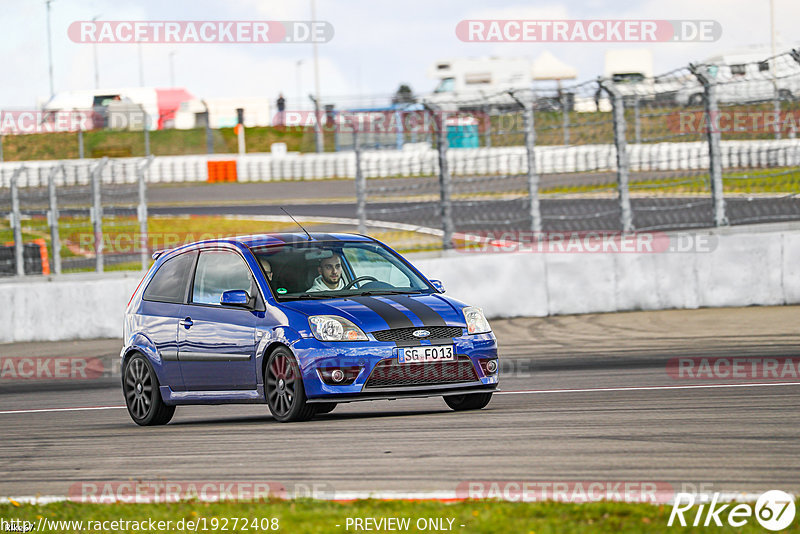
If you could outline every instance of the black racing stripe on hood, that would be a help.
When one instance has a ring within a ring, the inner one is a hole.
[[[415,326],[411,320],[402,312],[393,306],[374,297],[362,296],[347,297],[348,298],[370,309],[381,317],[387,324],[389,329],[406,328]],[[406,344],[410,343],[414,346],[422,345],[420,341],[403,343]]]
[[[418,317],[422,321],[424,326],[447,326],[446,322],[442,316],[432,308],[423,303],[408,296],[402,295],[387,295],[382,297],[393,301],[407,308]]]

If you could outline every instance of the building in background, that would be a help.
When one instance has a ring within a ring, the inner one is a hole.
[[[470,103],[479,102],[483,105],[515,105],[515,101],[507,94],[508,91],[530,89],[539,81],[554,81],[559,87],[562,81],[575,79],[578,73],[575,68],[558,59],[545,50],[534,60],[527,58],[484,57],[476,58],[457,58],[437,61],[428,71],[428,75],[438,81],[433,94],[423,97],[426,102],[438,105],[446,105],[454,103],[461,109],[470,107]]]
[[[187,129],[205,127],[206,112],[210,128],[223,128],[234,127],[237,123],[237,109],[242,108],[244,112],[244,127],[268,126],[272,125],[271,105],[269,100],[264,97],[217,97],[201,99],[194,98],[183,102],[176,114],[174,127],[180,129]]]
[[[135,88],[98,89],[71,91],[59,93],[42,106],[44,112],[74,111],[84,111],[91,110],[91,129],[104,128],[134,130],[144,130],[145,120],[150,130],[159,130],[175,127],[176,114],[182,104],[195,98],[184,88]]]

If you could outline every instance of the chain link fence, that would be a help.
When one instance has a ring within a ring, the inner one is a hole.
[[[62,272],[146,265],[148,253],[146,183],[355,179],[356,201],[353,207],[361,232],[380,221],[384,240],[404,251],[465,247],[478,235],[507,231],[526,231],[533,240],[539,232],[623,232],[673,230],[800,219],[800,52],[796,51],[737,65],[693,64],[652,78],[600,79],[578,84],[484,94],[480,98],[449,100],[444,96],[381,109],[336,111],[325,131],[333,129],[336,147],[349,150],[320,154],[278,153],[246,154],[233,157],[189,156],[79,160],[0,165],[0,209],[5,247],[0,257],[1,272]]]
[[[64,161],[50,166],[20,166],[10,172],[5,168],[0,175],[4,187],[0,187],[0,209],[5,215],[0,231],[3,235],[3,247],[0,256],[0,275],[55,274],[92,270],[100,273],[107,269],[139,269],[149,266],[146,195],[147,169],[152,159],[146,158],[135,162],[106,160],[79,162]]]
[[[429,225],[441,231],[443,248],[458,247],[476,236],[501,230],[540,232],[587,231],[655,231],[800,219],[800,142],[795,138],[800,120],[800,53],[794,52],[743,65],[691,65],[651,79],[622,82],[607,79],[548,90],[497,93],[474,100],[437,101],[425,105],[425,132],[433,143],[412,147],[419,152],[412,161],[425,161],[428,168],[409,172],[393,150],[382,158],[393,162],[387,166],[374,151],[356,151],[357,166],[366,170],[358,175],[359,217]],[[391,175],[391,165],[398,167],[400,179],[375,181],[368,178]]]

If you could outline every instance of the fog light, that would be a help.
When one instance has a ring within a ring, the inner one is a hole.
[[[483,372],[484,376],[494,375],[498,372],[499,368],[499,364],[497,358],[492,358],[490,359],[480,359],[479,362],[480,367]]]
[[[345,386],[353,384],[353,383],[360,374],[362,367],[360,366],[350,366],[346,367],[326,367],[318,368],[317,371],[323,382],[328,385]]]

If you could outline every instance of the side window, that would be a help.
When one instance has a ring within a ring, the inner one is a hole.
[[[252,279],[249,268],[240,256],[232,252],[218,250],[201,252],[195,275],[192,296],[192,303],[219,305],[222,293],[231,290],[245,290],[253,297]]]
[[[161,302],[176,303],[183,303],[187,283],[196,254],[195,252],[182,254],[169,260],[160,266],[153,278],[148,285],[143,296],[144,300]]]
[[[399,269],[391,260],[374,251],[358,247],[345,247],[344,253],[351,267],[356,278],[363,276],[371,276],[375,278],[379,281],[388,283],[396,287],[410,287],[411,283],[410,278]]]
[[[746,73],[747,69],[745,64],[737,64],[733,65],[730,65],[731,74],[734,76],[744,76]]]

